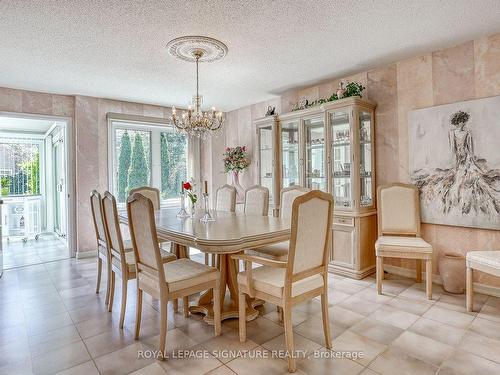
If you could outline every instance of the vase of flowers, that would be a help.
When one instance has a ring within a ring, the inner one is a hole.
[[[246,150],[246,146],[237,146],[232,148],[231,147],[227,147],[223,155],[224,159],[223,158],[224,163],[225,173],[231,173],[232,177],[232,185],[236,188],[237,194],[237,201],[242,202],[244,199],[244,190],[239,181],[239,173],[247,169],[250,163]]]
[[[183,187],[189,199],[190,203],[191,213],[191,217],[195,217],[195,205],[198,199],[198,197],[194,189],[195,185],[193,181],[190,181],[183,183]]]

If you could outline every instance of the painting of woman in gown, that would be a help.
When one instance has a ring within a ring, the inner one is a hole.
[[[442,223],[449,224],[455,219],[456,225],[462,225],[461,218],[469,219],[466,221],[473,224],[468,226],[494,227],[498,224],[500,216],[500,169],[495,169],[489,166],[487,160],[476,154],[474,138],[470,123],[471,115],[467,112],[460,110],[451,114],[448,121],[448,149],[451,154],[451,163],[445,167],[413,169],[411,179],[419,188],[423,209],[432,210],[434,216],[438,215],[447,219]],[[500,153],[500,139],[492,137],[491,142],[497,142],[496,152]]]

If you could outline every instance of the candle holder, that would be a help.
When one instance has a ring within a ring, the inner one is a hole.
[[[215,221],[215,219],[213,219],[209,211],[209,203],[208,199],[209,195],[208,193],[203,193],[204,202],[205,210],[204,214],[200,220],[202,222],[208,222]]]
[[[180,201],[181,208],[177,214],[176,216],[179,218],[185,218],[191,216],[186,212],[185,207],[185,194],[183,193],[180,194],[181,198],[181,203]]]

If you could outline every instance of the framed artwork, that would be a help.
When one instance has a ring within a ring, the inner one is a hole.
[[[420,190],[421,209],[422,222],[430,223],[492,229],[500,229],[500,96],[415,110],[408,113],[410,177]]]

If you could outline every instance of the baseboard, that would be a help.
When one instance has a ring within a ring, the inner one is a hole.
[[[384,271],[393,274],[409,278],[415,278],[415,270],[410,269],[391,265],[384,264]],[[495,287],[480,283],[474,282],[474,292],[475,292],[500,298],[500,287]],[[433,283],[440,285],[444,284],[443,283],[442,277],[439,275],[433,274]],[[422,280],[425,280],[425,272],[422,272]]]
[[[95,258],[97,255],[97,251],[93,250],[89,251],[77,251],[76,254],[76,259],[80,259]]]

